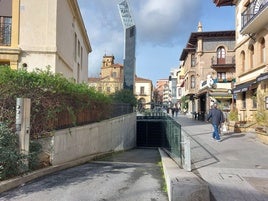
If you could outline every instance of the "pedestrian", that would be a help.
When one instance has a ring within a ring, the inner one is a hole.
[[[208,116],[207,117],[207,123],[211,118],[211,122],[213,127],[213,133],[212,138],[218,141],[219,143],[221,140],[219,133],[219,129],[220,125],[224,122],[223,112],[219,109],[218,110],[218,106],[217,103],[214,103],[212,108],[209,112]]]
[[[178,118],[178,114],[179,110],[177,106],[175,109],[176,118],[177,116]]]
[[[171,110],[172,110],[172,117],[174,117],[175,109],[173,106]]]

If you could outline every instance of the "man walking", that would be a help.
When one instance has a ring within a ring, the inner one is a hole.
[[[208,117],[207,115],[207,120],[208,122],[211,118],[211,122],[213,126],[214,131],[213,132],[213,139],[217,140],[219,142],[221,141],[219,133],[219,127],[224,121],[224,119],[222,111],[217,108],[217,103],[215,103],[214,102],[213,107],[209,112]]]

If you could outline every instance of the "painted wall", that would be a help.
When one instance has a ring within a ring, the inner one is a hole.
[[[45,69],[46,66],[51,66],[51,72],[61,74],[67,78],[72,78],[79,83],[88,81],[88,55],[91,51],[90,43],[86,32],[81,14],[76,0],[45,0],[20,0],[20,25],[19,29],[20,33],[19,46],[21,49],[21,57],[19,61],[19,67],[26,62],[28,71],[32,71],[38,68]]]

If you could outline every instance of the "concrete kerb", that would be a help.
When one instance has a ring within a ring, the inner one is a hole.
[[[113,151],[111,152],[104,153],[98,154],[96,154],[88,156],[72,161],[62,164],[54,166],[49,166],[49,167],[34,171],[21,176],[20,176],[10,179],[0,182],[0,193],[4,192],[22,185],[37,178],[56,172],[62,170],[86,163],[90,161],[99,157],[102,157],[109,154],[113,153]]]
[[[206,201],[210,200],[209,189],[208,184],[192,172],[188,172],[178,166],[163,150],[159,149],[160,154],[166,183],[168,193],[169,201],[191,201],[193,200]]]

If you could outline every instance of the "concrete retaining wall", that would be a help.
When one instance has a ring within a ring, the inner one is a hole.
[[[50,161],[52,165],[57,165],[91,155],[123,150],[131,149],[136,146],[136,113],[126,115],[92,124],[56,131],[53,136],[43,139],[38,140],[42,145],[43,149],[46,154],[50,156]]]

